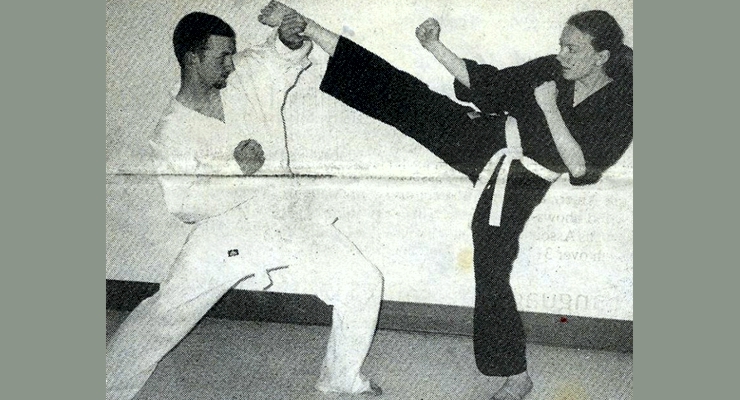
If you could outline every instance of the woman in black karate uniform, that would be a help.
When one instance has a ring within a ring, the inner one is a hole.
[[[511,161],[499,222],[492,226],[490,219],[495,180],[504,161],[500,159],[490,180],[479,182],[482,172],[494,154],[507,146],[504,129],[507,118],[512,117],[517,121],[523,155],[547,172],[545,177],[568,173],[573,186],[597,183],[604,171],[618,161],[632,141],[632,50],[623,44],[623,32],[612,16],[603,11],[588,11],[574,15],[567,22],[560,40],[560,54],[538,58],[519,66],[501,69],[458,57],[440,42],[438,22],[430,18],[416,29],[417,38],[454,76],[455,94],[459,100],[476,104],[480,113],[429,89],[427,85],[346,38],[335,34],[291,10],[281,19],[280,36],[286,45],[309,38],[331,55],[320,89],[355,109],[392,126],[421,144],[454,168],[467,176],[476,185],[485,184],[472,221],[476,291],[474,321],[474,351],[478,368],[484,375],[508,377],[501,389],[494,394],[493,400],[516,400],[524,398],[534,386],[527,372],[524,330],[509,281],[510,274],[519,249],[519,237],[534,208],[541,202],[554,179],[543,179],[543,175],[519,159]],[[261,19],[275,12],[276,1],[264,9]]]

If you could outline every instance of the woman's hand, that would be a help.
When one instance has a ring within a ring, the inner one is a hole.
[[[420,43],[425,49],[429,50],[431,45],[435,43],[439,43],[440,31],[441,29],[439,23],[435,18],[429,18],[426,20],[416,28],[416,36]]]
[[[557,99],[558,91],[556,85],[554,81],[548,81],[537,87],[534,92],[535,98],[538,104],[542,110],[546,113],[557,109]]]
[[[557,106],[557,98],[558,92],[555,84],[552,80],[544,83],[535,89],[534,93],[536,101],[543,112],[549,129],[558,152],[573,177],[582,177],[586,172],[585,159],[581,148],[568,129]]]
[[[433,18],[429,18],[416,28],[416,35],[423,48],[430,52],[453,76],[467,88],[471,87],[470,79],[465,62],[459,57],[445,46],[440,40],[440,26],[438,21]]]

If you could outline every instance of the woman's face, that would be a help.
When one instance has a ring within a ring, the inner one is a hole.
[[[603,72],[603,65],[608,60],[609,52],[605,50],[598,53],[593,47],[591,35],[585,33],[570,25],[566,25],[562,33],[560,40],[560,45],[561,49],[557,57],[557,59],[563,67],[563,77],[568,80],[578,80],[583,79],[595,73]]]

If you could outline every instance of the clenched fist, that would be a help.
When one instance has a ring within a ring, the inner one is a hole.
[[[240,168],[245,175],[252,175],[262,167],[265,161],[264,153],[260,144],[256,140],[251,139],[241,141],[235,148],[233,155]]]
[[[438,21],[433,18],[429,18],[417,27],[415,32],[418,40],[425,49],[429,49],[429,46],[434,43],[439,42],[440,33],[441,29]]]
[[[278,29],[278,35],[280,40],[284,45],[292,50],[296,50],[302,47],[304,39],[301,35],[307,26],[307,21],[299,14],[295,12],[291,12],[284,17]]]

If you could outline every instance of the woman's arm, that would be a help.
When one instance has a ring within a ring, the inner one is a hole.
[[[471,87],[470,79],[466,64],[463,60],[448,48],[440,41],[439,37],[441,29],[437,19],[429,18],[416,28],[416,35],[422,46],[428,51],[460,82],[467,88]]]
[[[272,0],[269,4],[262,8],[258,17],[259,22],[270,27],[279,27],[279,38],[286,46],[294,50],[300,48],[305,40],[310,40],[318,45],[332,57],[339,40],[340,36],[324,28],[295,10],[278,1]]]
[[[416,35],[423,47],[435,56],[435,57],[454,77],[468,88],[472,87],[465,62],[450,50],[439,40],[440,29],[439,22],[430,17],[416,29]],[[314,21],[296,12],[291,12],[284,17],[279,29],[282,38],[297,37],[301,36],[314,42],[332,57],[339,40],[339,35],[326,29]]]
[[[538,86],[535,90],[535,97],[537,102],[544,114],[549,128],[558,152],[563,160],[571,175],[576,178],[581,177],[586,174],[586,168],[584,155],[582,149],[568,129],[556,104],[557,90],[554,82],[550,81]]]

